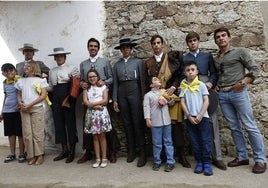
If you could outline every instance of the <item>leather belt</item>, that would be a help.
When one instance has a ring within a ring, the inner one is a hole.
[[[219,91],[224,92],[228,92],[232,91],[233,85],[232,86],[228,86],[222,87],[219,88]]]

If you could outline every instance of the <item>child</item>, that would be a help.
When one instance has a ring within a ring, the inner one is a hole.
[[[204,172],[204,176],[205,175],[209,176],[214,174],[213,173],[210,162],[211,160],[211,136],[210,131],[209,118],[207,110],[209,103],[208,95],[209,95],[208,91],[205,84],[198,80],[198,71],[196,63],[192,61],[185,63],[184,72],[187,78],[183,80],[180,85],[181,91],[179,96],[181,99],[182,108],[184,112],[184,117],[190,137],[195,158],[197,162],[194,172],[198,174]]]
[[[16,151],[16,136],[18,137],[20,154],[17,160],[21,163],[26,161],[26,155],[24,152],[24,147],[22,133],[21,118],[20,113],[18,107],[18,103],[17,96],[18,90],[14,87],[14,83],[15,84],[19,78],[19,77],[15,68],[12,64],[8,63],[2,65],[1,69],[2,73],[6,78],[3,83],[4,97],[2,112],[0,116],[0,121],[4,120],[4,135],[8,137],[11,153],[5,158],[4,162],[7,163],[15,160],[16,158],[15,149]]]
[[[100,79],[99,75],[97,71],[92,69],[87,72],[87,77],[89,84],[89,88],[83,91],[83,99],[84,105],[88,107],[86,112],[85,119],[85,133],[93,134],[93,140],[96,159],[95,163],[91,166],[94,168],[100,167],[104,168],[108,165],[106,152],[107,148],[107,144],[105,132],[109,132],[112,128],[109,113],[108,115],[107,107],[105,106],[108,102],[108,89],[105,85],[98,87],[97,83]],[[100,156],[102,153],[102,161]],[[99,153],[101,148],[101,154]]]
[[[18,101],[20,108],[21,112],[22,124],[23,137],[27,154],[28,162],[29,165],[35,164],[36,165],[41,165],[44,161],[43,155],[44,153],[44,129],[45,125],[44,114],[44,110],[42,101],[46,98],[47,92],[45,88],[49,86],[45,78],[44,79],[40,78],[41,74],[40,69],[38,65],[35,61],[31,60],[31,61],[25,63],[24,68],[25,77],[19,79],[15,85],[18,90]],[[37,91],[37,85],[41,84],[41,92],[40,95]]]
[[[144,111],[144,119],[145,117],[147,127],[151,129],[152,135],[153,151],[154,163],[152,169],[155,171],[159,171],[161,164],[161,160],[160,155],[162,148],[162,140],[164,143],[166,156],[167,158],[167,163],[165,167],[165,172],[170,172],[173,170],[175,162],[174,157],[174,150],[172,141],[171,130],[171,121],[168,107],[167,103],[160,102],[163,101],[162,90],[160,89],[161,85],[160,81],[157,77],[153,77],[150,86],[152,88],[151,91],[145,94],[144,99],[143,107]]]

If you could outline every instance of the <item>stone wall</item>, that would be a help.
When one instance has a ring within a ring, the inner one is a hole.
[[[155,34],[160,34],[165,38],[166,46],[166,51],[171,49],[187,51],[185,37],[189,31],[193,30],[199,33],[201,37],[200,48],[215,54],[217,47],[214,42],[213,37],[213,31],[220,26],[225,26],[230,29],[233,39],[232,41],[234,46],[242,46],[248,48],[255,60],[261,70],[260,75],[256,80],[249,88],[254,113],[259,128],[264,138],[266,146],[268,145],[268,114],[267,110],[268,106],[268,95],[266,94],[268,89],[268,71],[267,56],[265,46],[264,28],[263,15],[262,17],[260,2],[200,1],[131,1],[105,1],[104,4],[106,11],[105,32],[106,36],[103,42],[105,45],[103,51],[114,63],[120,55],[119,51],[113,50],[120,38],[129,37],[136,39],[139,44],[134,50],[134,55],[140,58],[144,59],[151,55],[150,37]],[[233,156],[235,156],[235,148],[228,127],[219,110],[220,131],[223,154]],[[115,124],[123,143],[125,143],[122,129],[122,125],[117,121]],[[250,146],[248,146],[249,153],[252,153]]]

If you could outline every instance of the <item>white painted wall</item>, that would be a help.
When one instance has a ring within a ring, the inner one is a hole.
[[[27,1],[29,2],[0,2],[0,64],[9,63],[15,64],[24,60],[24,55],[17,49],[22,47],[24,43],[31,43],[40,50],[35,55],[34,59],[43,61],[50,68],[56,65],[53,57],[47,55],[53,52],[54,47],[63,46],[67,51],[71,51],[71,54],[67,56],[67,62],[75,65],[79,67],[80,62],[88,58],[87,44],[87,40],[92,37],[96,38],[101,42],[104,36],[103,27],[105,15],[104,7],[102,1],[72,1],[62,2],[58,1],[36,2]],[[1,74],[0,79],[0,109],[2,109],[3,96],[2,83],[3,77]],[[3,140],[2,125],[0,130],[0,145]]]

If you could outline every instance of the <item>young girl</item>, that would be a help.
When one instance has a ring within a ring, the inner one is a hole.
[[[30,165],[34,164],[37,165],[41,165],[44,160],[43,156],[44,152],[44,129],[45,125],[44,116],[44,110],[42,101],[44,100],[47,94],[46,87],[49,87],[45,78],[44,79],[40,78],[41,74],[40,68],[34,60],[25,63],[24,68],[25,77],[19,79],[15,85],[18,90],[18,103],[20,107],[21,111],[23,137],[25,145],[25,149],[27,153],[28,164]],[[41,92],[42,93],[38,94],[37,89],[37,85],[41,84]]]
[[[88,71],[87,76],[90,87],[86,90],[83,91],[83,100],[84,104],[88,107],[85,117],[85,133],[93,134],[93,140],[96,158],[96,160],[92,167],[95,168],[99,167],[99,166],[103,168],[107,166],[107,158],[106,153],[107,145],[105,132],[109,132],[112,128],[109,114],[105,105],[107,104],[108,100],[108,88],[104,85],[100,87],[97,86],[97,83],[100,78],[97,71],[92,69]],[[102,155],[102,159],[101,161],[100,154],[100,148]]]

